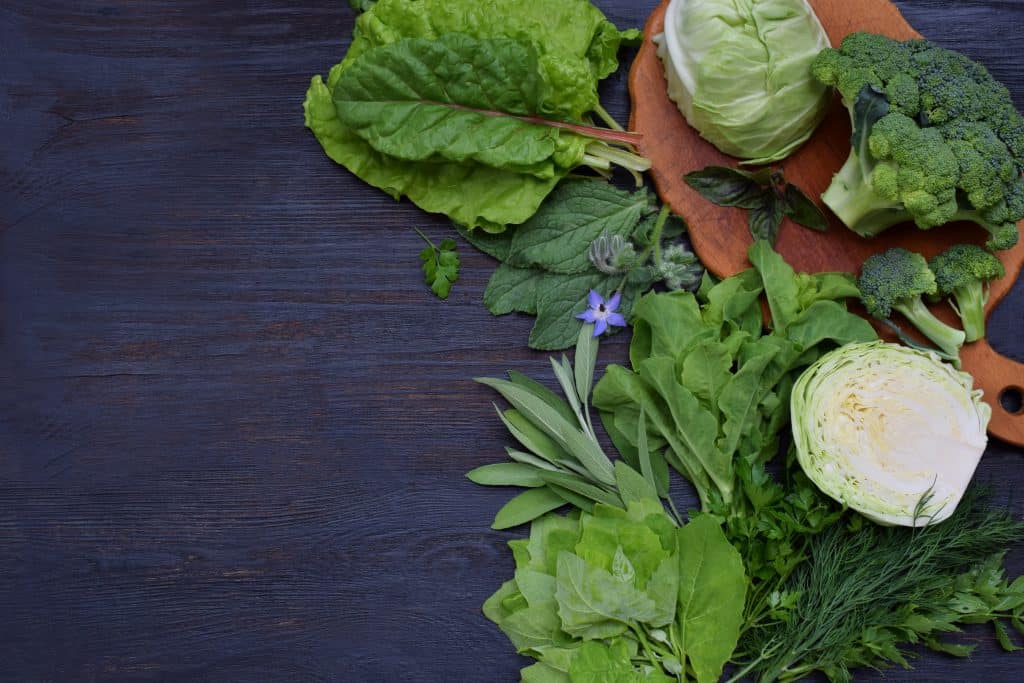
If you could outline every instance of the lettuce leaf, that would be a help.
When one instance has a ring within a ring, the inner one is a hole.
[[[313,76],[304,104],[306,126],[312,130],[328,156],[367,182],[397,198],[407,196],[425,211],[448,214],[456,223],[496,233],[530,218],[565,173],[560,171],[545,178],[504,166],[497,167],[469,159],[454,162],[435,155],[421,161],[395,158],[376,149],[338,117],[332,93],[345,71],[371,50],[411,38],[435,40],[446,34],[459,33],[481,40],[508,39],[530,46],[536,56],[536,75],[543,83],[542,94],[532,114],[573,123],[585,123],[586,114],[598,107],[597,83],[617,68],[616,53],[622,41],[636,39],[636,31],[619,32],[589,0],[380,0],[357,18],[353,41],[343,61],[331,69],[325,81],[320,75]]]

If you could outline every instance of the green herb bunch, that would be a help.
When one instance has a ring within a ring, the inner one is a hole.
[[[481,251],[500,261],[484,292],[484,303],[492,314],[524,313],[538,317],[527,342],[532,349],[553,350],[568,348],[574,344],[580,323],[573,316],[585,307],[589,289],[608,297],[617,290],[622,296],[619,311],[627,316],[638,296],[659,284],[671,289],[694,289],[700,284],[703,268],[693,253],[680,239],[687,229],[684,222],[659,203],[650,190],[624,191],[601,179],[576,177],[564,180],[529,220],[500,234],[459,229],[464,238]]]

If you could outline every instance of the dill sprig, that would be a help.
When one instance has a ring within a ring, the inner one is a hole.
[[[989,507],[986,494],[975,487],[966,494],[954,516],[939,524],[915,528],[879,527],[855,514],[848,524],[835,524],[811,541],[809,561],[802,564],[790,579],[786,590],[798,596],[792,609],[776,621],[747,631],[744,651],[755,655],[745,668],[763,682],[796,680],[816,670],[824,672],[832,681],[849,681],[852,667],[865,666],[879,668],[893,664],[909,667],[903,645],[921,642],[951,654],[968,654],[966,647],[938,642],[939,633],[959,630],[958,624],[994,621],[996,616],[979,608],[975,614],[964,610],[958,579],[1024,537],[1024,526],[1006,511]]]

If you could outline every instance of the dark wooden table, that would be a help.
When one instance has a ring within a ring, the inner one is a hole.
[[[525,348],[530,318],[491,318],[480,302],[492,262],[463,246],[463,274],[448,302],[433,299],[420,280],[415,225],[436,238],[450,234],[447,223],[371,189],[328,160],[302,122],[301,102],[310,77],[338,61],[350,40],[354,16],[344,2],[155,0],[148,2],[3,0],[0,11],[0,681],[222,681],[511,682],[523,663],[478,607],[513,569],[505,541],[520,534],[491,532],[487,523],[509,492],[475,487],[462,476],[475,465],[498,460],[507,441],[491,407],[492,394],[470,379],[514,369],[547,378],[548,358]],[[1020,47],[1024,1],[901,0],[908,19],[927,36],[985,62],[1024,108]],[[914,675],[893,671],[888,680],[1017,681],[1024,677],[1020,656],[1002,655],[984,632],[981,647],[969,663],[924,654]],[[1022,450],[992,442],[979,471],[1019,512]],[[1009,356],[1024,360],[1024,289],[1020,285],[991,322],[992,343]],[[656,0],[601,0],[596,3],[621,27],[641,25]],[[603,88],[607,107],[622,120],[628,112],[624,70]],[[605,344],[602,361],[624,360],[626,337]]]

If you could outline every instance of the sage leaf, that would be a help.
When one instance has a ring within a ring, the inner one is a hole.
[[[684,175],[685,182],[703,197],[718,205],[723,206],[753,209],[763,206],[765,191],[760,182],[752,177],[750,173],[734,168],[718,166],[710,166],[698,171]]]
[[[509,501],[498,511],[492,524],[492,529],[499,530],[510,528],[530,521],[564,505],[565,501],[556,494],[546,488],[534,488],[526,491],[516,496]]]
[[[543,486],[545,482],[538,473],[538,468],[526,464],[514,463],[498,463],[481,466],[470,471],[466,476],[475,483],[488,486],[519,486],[533,488]]]
[[[598,338],[594,337],[589,328],[585,326],[580,330],[577,340],[574,359],[575,384],[578,396],[583,405],[587,407],[592,389],[599,344]]]
[[[547,487],[567,503],[578,509],[588,513],[593,513],[595,503],[591,498],[583,496],[563,487],[549,483]]]
[[[742,559],[739,553],[727,540],[718,522],[712,516],[700,515],[678,531],[678,543],[680,564],[679,581],[678,634],[680,647],[693,668],[698,683],[712,683],[719,680],[724,666],[735,649],[743,620],[743,612],[747,583]]]
[[[623,507],[623,502],[616,494],[608,492],[584,481],[575,475],[558,472],[543,471],[538,474],[546,483],[555,485],[596,502],[615,507]]]
[[[553,391],[529,377],[516,371],[510,371],[507,373],[509,381],[522,387],[539,398],[543,400],[560,413],[565,420],[571,423],[577,418],[570,404],[560,397]]]
[[[647,479],[620,459],[615,464],[616,487],[623,502],[627,505],[631,502],[637,502],[648,499],[658,499],[659,495],[655,484]]]
[[[591,440],[576,426],[570,423],[543,400],[538,398],[525,389],[511,382],[486,378],[476,380],[496,390],[507,400],[525,417],[572,456],[599,482],[606,484],[615,483],[612,465],[597,443]]]

